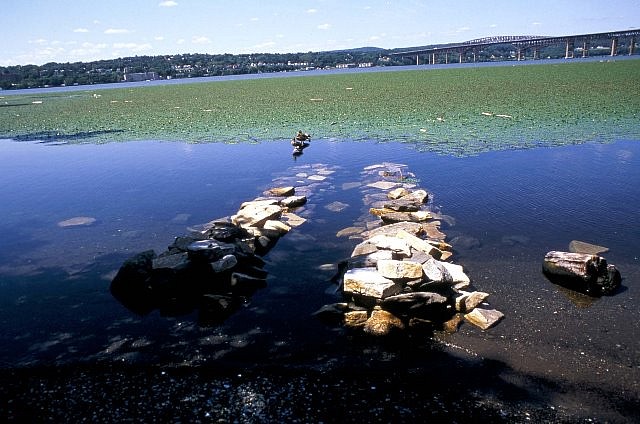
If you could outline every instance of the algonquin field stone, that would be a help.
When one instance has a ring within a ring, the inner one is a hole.
[[[265,196],[269,196],[282,197],[293,196],[295,193],[295,188],[292,186],[286,186],[284,187],[277,187],[266,190],[264,193]]]
[[[258,200],[260,201],[247,202],[243,204],[237,214],[232,217],[233,224],[242,227],[252,227],[260,226],[269,220],[278,219],[282,213],[282,209],[278,204],[278,200]]]
[[[405,326],[401,319],[400,319],[391,313],[387,311],[380,309],[380,307],[375,307],[370,316],[364,324],[363,329],[366,333],[377,336],[383,336],[388,335],[398,330],[403,330]]]
[[[422,265],[418,262],[408,261],[390,260],[386,259],[377,261],[377,270],[383,277],[391,279],[417,279],[422,277],[423,273]]]
[[[346,295],[357,296],[357,297],[375,301],[401,292],[402,286],[394,281],[384,277],[374,268],[358,268],[349,270],[344,274],[343,281],[343,290]]]
[[[445,261],[451,257],[452,246],[445,241],[447,235],[440,231],[441,221],[433,219],[431,212],[427,209],[428,193],[411,183],[418,180],[400,164],[381,164],[365,168],[364,178],[384,178],[374,182],[365,180],[363,184],[364,203],[369,209],[369,214],[378,218],[374,223],[369,215],[357,222],[358,227],[368,229],[357,236],[363,240],[354,247],[351,257],[338,263],[336,275],[330,280],[339,285],[342,280],[342,295],[352,309],[344,313],[342,322],[345,327],[360,329],[366,333],[382,337],[409,327],[413,331],[433,331],[437,329],[447,329],[454,332],[464,319],[462,311],[468,313],[468,321],[487,329],[502,317],[501,312],[484,310],[473,313],[489,294],[482,292],[465,292],[471,282],[461,266]],[[388,192],[371,193],[370,187]],[[350,234],[345,231],[339,235]]]
[[[261,257],[273,247],[279,238],[289,232],[292,227],[301,225],[306,220],[286,210],[306,202],[306,196],[294,196],[295,190],[292,186],[266,190],[265,195],[277,197],[255,199],[243,203],[234,216],[215,219],[205,224],[189,227],[190,234],[177,237],[167,250],[158,255],[153,251],[144,252],[126,261],[112,280],[110,288],[112,295],[126,307],[139,314],[144,315],[157,308],[165,316],[179,316],[198,309],[198,319],[206,325],[219,323],[245,302],[255,291],[266,286],[267,271],[262,268],[266,263]]]
[[[487,330],[497,324],[504,316],[504,314],[497,310],[493,309],[489,310],[490,309],[475,308],[474,310],[464,316],[465,320],[478,327],[483,330]]]

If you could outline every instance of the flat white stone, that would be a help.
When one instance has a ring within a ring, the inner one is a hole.
[[[404,240],[394,237],[383,235],[377,235],[367,240],[367,242],[374,245],[380,249],[385,249],[400,253],[407,257],[411,256],[411,249],[408,243]]]
[[[382,181],[371,183],[366,186],[379,189],[383,190],[387,190],[391,189],[400,185],[401,184],[396,182]]]
[[[389,279],[384,277],[372,268],[359,268],[346,271],[343,280],[344,281],[343,290],[345,293],[358,295],[368,297],[375,299],[381,299],[401,292],[402,286]]]
[[[377,263],[377,270],[383,277],[391,279],[417,279],[423,277],[423,272],[422,265],[419,263],[411,261],[387,260],[379,260]]]
[[[468,284],[470,283],[470,279],[463,270],[463,266],[446,262],[440,262],[447,270],[451,276],[454,284],[461,283]]]
[[[474,310],[464,316],[465,319],[472,324],[475,325],[483,330],[489,329],[500,321],[504,316],[504,314],[494,309],[490,310],[479,308],[475,308]]]

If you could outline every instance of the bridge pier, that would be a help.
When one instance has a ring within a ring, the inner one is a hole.
[[[583,44],[583,57],[588,57],[589,55],[589,50],[590,46],[586,39]]]
[[[614,37],[612,39],[611,49],[611,53],[610,56],[614,56],[617,54],[618,42],[618,38]]]
[[[566,42],[565,55],[565,59],[568,59],[573,58],[573,39],[566,38]]]
[[[635,45],[636,41],[635,37],[631,37],[630,41],[629,50],[629,55],[633,55],[635,51]]]
[[[448,64],[449,63],[448,56],[448,52],[445,52],[445,64]]]
[[[461,50],[459,53],[459,63],[463,63],[463,53]]]
[[[416,66],[419,66],[420,62],[419,64],[419,56],[420,55],[416,54]]]
[[[538,60],[540,55],[540,49],[538,48],[534,48],[533,53],[533,58],[534,60]]]

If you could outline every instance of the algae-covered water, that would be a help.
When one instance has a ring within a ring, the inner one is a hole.
[[[640,129],[638,122],[638,59],[625,62],[399,72],[208,83],[11,96],[0,99],[0,132],[11,137],[0,141],[0,417],[13,421],[110,421],[347,422],[486,421],[499,422],[637,422],[640,387],[640,330],[636,303],[639,279]],[[498,326],[485,332],[466,324],[455,334],[414,335],[406,339],[374,340],[324,325],[311,315],[321,306],[341,299],[330,282],[334,263],[349,255],[357,241],[335,235],[367,214],[362,176],[363,167],[384,161],[407,164],[419,185],[432,193],[431,208],[442,216],[442,229],[454,247],[454,262],[463,265],[477,289],[490,293],[489,303],[507,316]],[[136,315],[111,296],[108,285],[124,259],[149,248],[159,252],[190,227],[234,213],[242,202],[258,196],[270,186],[293,183],[308,190],[310,200],[301,213],[308,221],[281,239],[266,257],[267,287],[256,292],[243,307],[219,326],[199,326],[198,310],[175,316]],[[617,266],[623,277],[622,289],[611,296],[591,298],[552,285],[541,273],[541,261],[548,250],[565,250],[574,238],[608,247],[605,258]],[[301,157],[293,158],[288,140],[299,127],[317,135]],[[80,216],[88,225],[66,227],[59,225]],[[325,171],[322,182],[307,179],[319,170]]]
[[[0,97],[0,137],[29,140],[46,139],[67,142],[97,142],[137,140],[180,140],[190,142],[247,142],[288,138],[299,128],[320,137],[358,140],[373,139],[385,141],[418,142],[423,150],[462,155],[495,150],[637,137],[640,102],[640,59],[619,61],[562,63],[546,65],[479,67],[416,70],[396,72],[355,73],[283,78],[269,78],[237,81],[231,80],[185,84],[33,94],[8,95]]]

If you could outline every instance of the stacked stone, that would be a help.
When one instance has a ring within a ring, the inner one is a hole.
[[[385,335],[409,328],[443,329],[455,332],[464,319],[485,330],[496,324],[504,315],[498,311],[481,307],[489,295],[483,292],[470,290],[471,282],[461,266],[448,262],[452,257],[451,246],[445,242],[446,235],[440,231],[440,222],[434,219],[427,207],[429,194],[415,185],[415,176],[403,169],[405,165],[383,164],[365,168],[367,175],[374,173],[379,179],[366,186],[383,192],[383,198],[377,193],[367,195],[375,199],[369,211],[371,215],[378,217],[378,222],[365,224],[371,229],[350,237],[359,237],[363,239],[353,250],[351,257],[339,264],[337,278],[342,280],[342,294],[346,302],[326,305],[315,314],[329,321],[376,335]]]
[[[190,234],[178,237],[166,250],[158,255],[152,250],[138,254],[124,263],[111,283],[111,293],[122,303],[134,312],[144,315],[158,308],[163,315],[175,316],[199,309],[201,322],[214,323],[222,321],[246,301],[256,290],[265,287],[267,274],[263,267],[265,263],[261,258],[285,234],[293,227],[301,225],[306,220],[294,214],[292,210],[306,203],[306,196],[296,196],[294,187],[283,187],[266,190],[265,196],[242,204],[237,213],[232,216],[215,220],[191,230]]]

